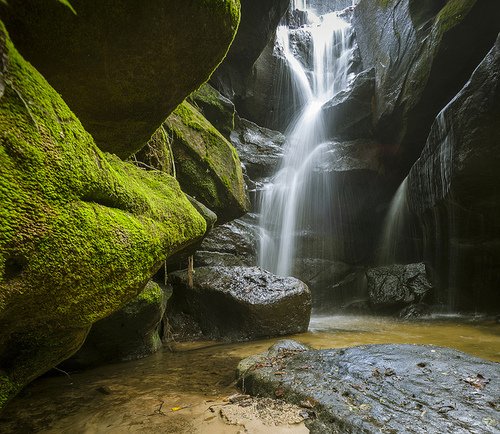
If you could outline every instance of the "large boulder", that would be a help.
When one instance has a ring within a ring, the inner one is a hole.
[[[109,316],[95,323],[92,327],[83,345],[76,354],[62,364],[65,369],[83,368],[102,364],[143,358],[159,350],[162,346],[160,334],[161,320],[165,311],[167,300],[166,294],[158,284],[151,281],[137,297],[122,308]]]
[[[243,177],[240,160],[234,148],[211,123],[207,121],[199,111],[185,100],[167,119],[164,123],[164,127],[171,138],[171,147],[174,157],[176,177],[184,191],[216,213],[218,218],[218,223],[223,223],[241,216],[249,210],[249,201]]]
[[[168,303],[166,316],[171,326],[179,323],[176,318],[186,316],[197,325],[205,338],[228,340],[244,340],[306,332],[309,322],[311,307],[311,295],[306,285],[297,279],[289,277],[280,277],[256,267],[201,267],[195,269],[192,288],[189,285],[186,271],[171,273],[169,278],[173,286],[173,294]],[[173,335],[182,338],[182,331],[173,327],[171,331]]]
[[[200,238],[206,230],[205,221],[189,202],[174,178],[160,172],[147,172],[120,160],[115,156],[103,154],[61,98],[31,65],[19,56],[0,22],[0,407],[27,383],[74,353],[82,343],[91,324],[117,310],[140,292],[166,257]]]
[[[416,263],[414,264],[398,264],[368,269],[366,273],[367,282],[370,304],[375,311],[387,313],[394,313],[408,306],[421,303],[429,294],[432,288],[432,284],[428,280],[424,263]]]
[[[21,53],[39,70],[64,98],[102,149],[114,153],[123,158],[132,154],[145,144],[156,129],[178,104],[208,78],[224,57],[234,37],[240,18],[240,0],[220,0],[167,2],[160,0],[149,1],[146,6],[142,0],[70,0],[76,14],[55,0],[11,0],[1,3],[1,15]]]
[[[500,282],[500,194],[498,187],[500,180],[500,130],[497,123],[500,118],[500,36],[494,46],[475,71],[466,85],[436,118],[422,154],[408,175],[408,202],[410,210],[418,216],[424,233],[424,257],[430,267],[431,275],[441,290],[437,301],[462,310],[479,310],[497,312],[500,306],[500,293],[498,289]]]
[[[355,9],[353,23],[363,62],[365,68],[375,68],[376,89],[373,104],[375,129],[378,139],[384,143],[402,145],[398,152],[396,170],[405,173],[419,156],[432,123],[438,112],[447,104],[466,82],[474,69],[492,46],[500,29],[500,3],[496,0],[383,0],[362,0]]]
[[[471,356],[456,350],[428,345],[370,345],[348,348],[324,350],[311,350],[298,344],[288,342],[284,345],[278,343],[266,353],[243,360],[238,367],[240,385],[245,393],[261,396],[276,397],[302,406],[309,411],[310,418],[306,423],[312,434],[366,433],[373,434],[382,432],[423,434],[427,433],[492,434],[498,432],[498,400],[500,375],[498,364]]]

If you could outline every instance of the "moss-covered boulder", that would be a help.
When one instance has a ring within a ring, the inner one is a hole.
[[[235,149],[210,122],[206,120],[200,112],[185,100],[168,118],[163,125],[172,140],[171,144],[175,162],[176,176],[183,190],[217,214],[219,224],[236,218],[248,211],[249,201],[243,178],[240,160]]]
[[[101,149],[126,157],[138,150],[178,104],[208,78],[224,57],[234,37],[240,19],[240,5],[239,0],[128,0],[70,0],[77,15],[55,0],[10,0],[1,3],[0,13],[18,49],[47,79],[59,91],[86,128],[92,135]]]
[[[138,297],[133,300],[121,309],[107,317],[95,323],[92,327],[83,345],[75,355],[63,363],[63,368],[79,368],[93,366],[105,363],[116,362],[143,358],[159,350],[162,344],[159,332],[162,317],[165,311],[167,300],[167,295],[157,283],[150,281]]]
[[[82,343],[91,324],[117,310],[139,293],[166,257],[201,237],[206,229],[205,221],[189,202],[174,178],[160,172],[147,172],[120,160],[115,156],[103,154],[61,98],[31,65],[20,56],[9,39],[4,27],[0,22],[0,407],[28,382],[75,352]]]
[[[235,108],[232,102],[209,84],[206,83],[188,97],[189,102],[193,104],[207,119],[210,122],[227,138],[229,139],[231,133],[235,128]]]

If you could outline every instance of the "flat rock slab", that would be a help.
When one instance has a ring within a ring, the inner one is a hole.
[[[182,339],[183,329],[189,323],[188,337],[192,337],[193,324],[199,328],[203,337],[233,341],[279,336],[307,331],[311,309],[311,294],[306,284],[295,278],[278,276],[256,267],[228,266],[196,267],[193,278],[193,286],[188,285],[187,271],[170,273],[169,278],[173,286],[173,294],[167,305],[167,315],[174,337]]]
[[[311,350],[293,341],[275,344],[267,353],[245,359],[239,364],[240,385],[247,394],[277,397],[309,409],[311,418],[308,423],[312,433],[455,433],[498,433],[500,426],[500,368],[499,364],[474,357],[452,349],[426,345],[370,345],[341,349]]]

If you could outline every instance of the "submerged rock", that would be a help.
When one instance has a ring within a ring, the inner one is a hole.
[[[182,329],[174,327],[183,323],[183,317],[187,317],[192,330],[196,324],[204,337],[225,340],[244,340],[306,332],[309,322],[311,307],[311,295],[306,285],[297,279],[289,277],[280,277],[256,267],[201,267],[195,269],[192,289],[188,284],[187,271],[170,273],[169,278],[173,286],[173,294],[168,303],[166,316],[171,327],[171,334],[178,339],[182,339]]]
[[[438,294],[438,302],[452,303],[452,308],[469,311],[478,310],[496,313],[500,307],[500,192],[500,130],[498,123],[500,116],[500,35],[494,46],[474,72],[466,85],[436,118],[422,154],[408,175],[408,203],[411,211],[419,217],[424,234],[424,257],[439,288],[447,288]]]
[[[223,223],[241,216],[249,210],[249,200],[244,181],[240,161],[235,149],[210,122],[205,119],[192,105],[185,101],[168,117],[164,124],[166,131],[172,138],[171,147],[174,157],[176,173],[176,177],[184,191],[216,213],[218,223]]]
[[[130,156],[143,146],[162,122],[184,99],[207,79],[224,57],[235,35],[240,19],[240,0],[209,0],[171,3],[160,0],[151,0],[146,4],[141,0],[115,0],[108,2],[97,0],[70,0],[77,14],[57,1],[11,0],[1,3],[0,13],[21,53],[40,71],[62,96],[94,138],[101,149],[114,153],[123,158]]]
[[[0,407],[27,383],[74,353],[84,340],[90,325],[122,307],[142,290],[166,257],[201,238],[206,231],[206,222],[188,201],[175,179],[163,173],[142,170],[111,155],[102,153],[60,96],[14,48],[4,28],[0,22],[0,339]]]
[[[72,369],[94,366],[106,363],[137,359],[145,357],[159,350],[162,345],[161,338],[159,334],[161,321],[166,308],[167,296],[157,283],[149,282],[145,289],[141,292],[137,298],[130,302],[120,310],[97,322],[93,325],[83,345],[76,354],[63,363],[63,367]]]
[[[425,434],[430,433],[484,434],[498,432],[498,399],[500,379],[498,364],[480,359],[452,349],[426,345],[399,345],[389,344],[360,346],[351,348],[324,350],[312,350],[299,346],[274,347],[269,352],[243,360],[238,367],[239,383],[244,392],[260,396],[277,397],[309,409],[312,417],[306,423],[313,434],[374,433],[384,432]]]
[[[403,265],[398,264],[374,268],[367,270],[366,274],[370,303],[374,310],[393,313],[409,305],[420,303],[426,296],[432,288],[432,284],[428,280],[424,263],[411,264]]]

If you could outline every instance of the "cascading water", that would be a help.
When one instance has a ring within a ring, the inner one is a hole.
[[[307,0],[292,2],[292,7],[305,10],[310,23],[299,30],[308,32],[312,47],[311,51],[312,59],[310,71],[292,48],[290,39],[291,31],[287,26],[280,26],[277,31],[277,44],[281,51],[290,72],[294,88],[303,104],[300,111],[285,132],[287,143],[279,171],[262,193],[261,200],[259,263],[261,267],[280,275],[291,275],[296,252],[298,239],[303,231],[307,231],[312,222],[322,220],[317,214],[327,214],[331,211],[330,196],[330,185],[314,182],[312,176],[314,169],[322,162],[327,149],[326,134],[322,117],[321,107],[337,93],[348,87],[348,71],[353,48],[351,35],[350,24],[342,19],[334,12],[317,17],[307,6]],[[324,215],[323,221],[328,221],[328,216]]]

